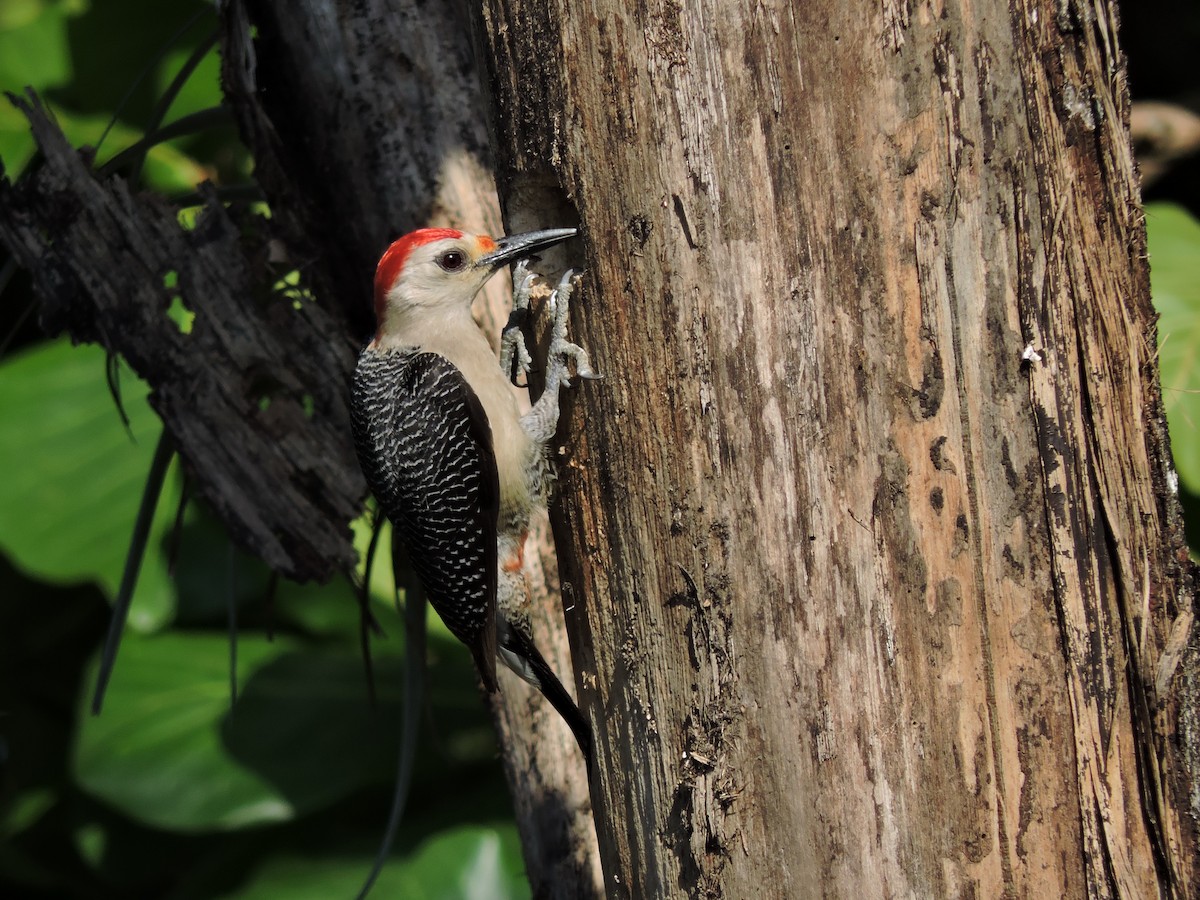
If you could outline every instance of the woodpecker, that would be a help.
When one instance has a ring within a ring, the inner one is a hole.
[[[545,391],[529,412],[521,416],[507,377],[470,312],[473,298],[500,267],[576,235],[576,228],[552,229],[496,239],[445,228],[426,228],[393,242],[378,263],[374,284],[377,331],[360,356],[353,379],[350,413],[357,452],[367,483],[405,546],[425,593],[451,632],[470,649],[486,690],[497,691],[496,656],[540,691],[569,724],[590,768],[591,734],[586,720],[532,642],[523,616],[525,584],[520,573],[524,542],[533,508],[544,499],[551,476],[546,448],[557,426],[559,389],[570,382],[569,362],[581,377],[594,377],[584,350],[566,340],[566,320],[574,273],[566,272],[547,302],[554,314]],[[522,261],[515,270],[514,306],[527,309],[533,278]],[[517,330],[505,330],[505,353],[527,370],[530,360]]]

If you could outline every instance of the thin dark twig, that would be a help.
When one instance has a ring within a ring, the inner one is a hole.
[[[169,577],[174,578],[181,541],[185,512],[191,496],[191,481],[185,474],[182,485],[180,499],[174,520],[168,545],[167,560]]]
[[[372,536],[367,549],[361,582],[358,587],[357,597],[360,615],[359,635],[361,652],[365,669],[368,699],[371,706],[375,707],[377,703],[377,696],[370,644],[372,625],[378,629],[370,610],[370,580],[379,539],[382,532],[383,516],[377,512],[372,521]]]
[[[120,151],[104,163],[98,170],[100,175],[104,176],[120,170],[125,165],[135,161],[155,146],[173,138],[197,133],[203,130],[233,121],[232,112],[228,107],[221,105],[189,114],[144,135],[139,140]]]
[[[121,583],[114,603],[109,626],[102,652],[91,709],[93,714],[98,715],[101,710],[105,693],[112,673],[137,579],[143,559],[154,515],[174,452],[173,443],[164,427],[158,442],[153,460],[148,474],[129,547]]]
[[[208,9],[202,9],[189,18],[160,48],[154,58],[147,63],[129,87],[118,103],[111,118],[96,143],[95,148],[97,153],[134,93],[140,85],[157,67],[180,38],[185,34],[200,20],[212,12]]]
[[[359,630],[360,648],[365,671],[368,703],[373,708],[377,707],[378,701],[370,642],[370,632],[367,618],[360,614],[360,626]]]
[[[108,388],[117,410],[122,423],[131,441],[136,444],[136,438],[131,427],[131,422],[123,403],[120,386],[120,374],[119,370],[120,356],[114,351],[106,349],[105,374]]]
[[[145,132],[149,134],[155,132],[160,126],[171,106],[186,82],[209,51],[216,46],[219,33],[215,30],[196,47],[158,101]],[[129,177],[130,185],[139,183],[147,152],[143,152],[134,162]]]
[[[371,869],[355,900],[364,900],[386,864],[403,816],[411,786],[424,686],[426,662],[426,598],[422,589],[414,583],[409,572],[405,603],[405,677],[403,723],[397,776],[389,818],[381,844]],[[393,532],[393,548],[392,559],[395,596],[398,600],[403,555]]]
[[[228,545],[227,612],[229,651],[230,713],[231,718],[238,698],[237,655],[237,639],[236,550],[231,539]]]
[[[382,636],[383,632],[381,628],[370,611],[370,602],[369,595],[371,575],[376,555],[379,539],[383,529],[384,517],[381,512],[377,512],[372,521],[372,536],[368,546],[364,562],[364,569],[361,581],[359,585],[358,600],[360,611],[364,621],[364,628],[369,626],[372,631],[378,636]]]

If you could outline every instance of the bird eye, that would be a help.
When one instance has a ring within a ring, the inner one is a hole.
[[[442,254],[437,260],[438,265],[444,270],[449,271],[456,271],[462,268],[466,262],[466,258],[463,252],[456,250],[451,250]]]

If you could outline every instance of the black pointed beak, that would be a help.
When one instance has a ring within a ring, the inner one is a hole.
[[[537,250],[557,244],[575,236],[579,231],[575,228],[558,228],[538,231],[503,237],[496,241],[497,246],[494,251],[476,260],[477,266],[495,269],[517,259],[531,255]]]

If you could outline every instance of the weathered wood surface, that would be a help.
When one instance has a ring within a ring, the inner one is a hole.
[[[38,102],[22,102],[44,158],[32,177],[14,186],[0,179],[0,238],[31,273],[41,296],[40,321],[49,333],[69,332],[75,340],[98,342],[120,355],[153,387],[149,397],[185,463],[195,494],[222,519],[234,539],[283,575],[300,580],[325,578],[356,563],[348,521],[357,516],[366,489],[348,435],[346,378],[358,349],[336,313],[271,286],[290,269],[269,259],[270,224],[244,209],[225,210],[211,189],[193,230],[181,226],[176,211],[156,195],[135,193],[122,178],[97,179],[86,156],[75,152]],[[183,333],[167,312],[176,297],[195,315],[190,333]]]
[[[1197,890],[1196,659],[1192,590],[1159,393],[1141,214],[1126,128],[1128,101],[1111,3],[875,4],[751,2],[642,3],[488,0],[478,26],[494,99],[499,179],[511,216],[553,194],[576,210],[589,256],[573,328],[607,381],[577,397],[562,498],[552,517],[573,605],[568,618],[584,704],[595,726],[601,764],[594,799],[610,897],[1189,897]]]

